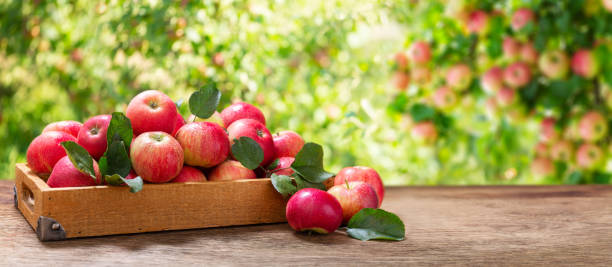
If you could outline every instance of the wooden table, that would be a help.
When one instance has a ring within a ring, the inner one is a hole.
[[[13,181],[0,181],[0,265],[37,264],[52,263],[56,265],[72,264],[83,265],[93,263],[108,265],[191,264],[197,263],[233,265],[364,265],[448,264],[457,265],[612,265],[612,186],[554,186],[412,187],[388,188],[383,208],[399,215],[406,224],[406,240],[398,242],[362,241],[348,238],[341,231],[325,236],[294,233],[287,224],[280,224],[179,231],[91,238],[42,243],[38,241],[33,231],[13,205]]]

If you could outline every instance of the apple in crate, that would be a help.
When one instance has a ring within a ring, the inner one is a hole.
[[[41,174],[50,174],[54,166],[62,157],[66,156],[66,153],[64,149],[61,145],[62,142],[67,141],[77,141],[75,137],[65,132],[55,131],[47,131],[49,132],[44,132],[33,140],[28,147],[26,155],[28,166],[35,172]]]
[[[231,160],[227,160],[214,168],[208,175],[209,181],[237,180],[240,179],[253,179],[257,177],[254,171],[247,168],[242,165],[239,161]]]
[[[49,124],[44,128],[42,132],[57,131],[65,132],[75,137],[78,137],[78,134],[83,124],[79,122],[75,121],[57,121],[59,122],[54,122]]]
[[[282,131],[273,136],[273,140],[275,149],[276,157],[295,157],[305,144],[304,139],[298,134],[292,131]]]
[[[229,127],[232,123],[241,119],[252,119],[258,121],[265,126],[266,121],[264,116],[262,112],[256,107],[248,103],[241,102],[237,102],[229,106],[223,110],[220,114],[224,122],[225,127]]]
[[[342,169],[336,176],[334,180],[334,185],[341,185],[347,182],[360,181],[364,182],[368,184],[373,188],[376,193],[378,197],[378,207],[380,207],[384,198],[384,194],[385,192],[382,181],[379,174],[373,169],[368,167],[358,166],[353,167],[347,167]]]
[[[183,162],[184,158],[183,151],[179,142],[167,133],[159,131],[155,132],[146,132],[140,135],[133,140],[131,145],[130,154],[133,170],[145,181],[155,183],[165,183],[177,177],[183,167]]]
[[[278,175],[285,175],[289,176],[293,174],[295,172],[290,168],[295,159],[294,157],[281,157],[279,158],[278,159],[278,163],[276,167],[271,171],[274,173]]]
[[[174,124],[174,129],[172,132],[172,136],[175,136],[179,129],[186,124],[186,123],[183,117],[180,113],[177,113],[177,115]]]
[[[171,182],[175,183],[190,182],[206,182],[207,180],[205,175],[198,169],[193,167],[187,166],[183,166],[183,167],[178,176],[171,181]]]
[[[98,160],[102,157],[105,152],[107,148],[107,138],[106,133],[111,119],[111,115],[97,115],[87,120],[81,128],[78,135],[77,143],[87,150],[94,159]]]
[[[286,217],[289,224],[295,231],[312,231],[323,234],[327,234],[335,231],[341,225],[343,218],[342,207],[336,198],[327,192],[318,189],[310,188],[304,188],[295,193],[289,200],[286,207]]]
[[[343,210],[343,223],[347,224],[352,217],[363,208],[378,208],[378,198],[373,188],[366,183],[358,181],[353,182],[348,182],[344,184],[335,185],[327,191],[338,200]]]
[[[193,122],[185,125],[179,129],[175,136],[184,151],[185,164],[193,166],[198,166],[207,168],[215,166],[221,163],[228,157],[230,149],[230,143],[227,135],[224,129],[215,123],[207,122]]]
[[[101,184],[102,182],[100,171],[97,163],[94,159],[93,164],[96,180],[94,180],[91,176],[80,171],[76,168],[68,156],[63,156],[55,165],[52,172],[47,181],[48,186],[55,188],[58,187],[72,187],[93,186]]]
[[[175,104],[170,97],[159,91],[155,90],[148,90],[140,93],[131,100],[126,110],[126,115],[130,120],[135,135],[137,136],[145,132],[160,131],[172,134],[174,128],[178,112]]]
[[[257,142],[263,151],[264,155],[264,159],[260,165],[265,166],[272,162],[275,157],[275,149],[272,135],[265,125],[256,120],[252,119],[242,119],[236,121],[230,125],[227,129],[229,136],[229,140],[239,139],[240,137],[245,136],[250,138]]]

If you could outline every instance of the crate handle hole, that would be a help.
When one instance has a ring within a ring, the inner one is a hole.
[[[26,208],[31,212],[34,209],[35,199],[34,195],[31,190],[24,185],[22,186],[23,192],[23,202],[21,203],[24,203]]]

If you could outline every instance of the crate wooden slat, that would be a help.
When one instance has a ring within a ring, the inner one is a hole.
[[[173,230],[256,224],[285,222],[285,209],[286,201],[274,189],[269,179],[248,179],[232,181],[195,183],[145,184],[142,191],[130,194],[128,187],[99,186],[66,188],[51,188],[25,164],[16,164],[16,195],[18,208],[42,241],[81,237]]]

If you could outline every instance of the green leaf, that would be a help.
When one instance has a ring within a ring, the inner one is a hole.
[[[278,158],[276,159],[266,167],[266,170],[271,170],[269,171],[273,170],[277,168],[279,164],[279,160]]]
[[[200,118],[209,118],[216,110],[220,100],[221,94],[219,90],[213,85],[209,84],[200,90],[195,92],[190,96],[189,101],[189,106],[191,113]]]
[[[296,156],[294,161],[291,166],[293,170],[306,180],[311,183],[321,183],[330,178],[334,176],[334,174],[325,171],[323,167],[323,150],[321,146],[315,143],[306,143],[300,151]]]
[[[115,186],[119,186],[126,185],[130,188],[130,192],[135,193],[141,191],[143,186],[143,182],[142,178],[138,176],[138,177],[131,179],[126,179],[120,175],[116,174],[112,174],[114,175],[105,175],[104,178],[108,184]]]
[[[323,183],[312,183],[306,180],[300,176],[296,174],[293,176],[296,182],[297,188],[297,190],[300,190],[306,188],[314,188],[322,190],[327,190],[327,189]]]
[[[252,170],[256,168],[260,165],[264,158],[264,154],[262,149],[256,141],[248,137],[243,136],[239,139],[235,139],[233,144],[231,148],[232,154],[243,166]]]
[[[109,175],[118,174],[124,177],[128,175],[131,169],[131,161],[123,143],[124,142],[119,140],[115,140],[108,145],[107,151],[104,156],[107,162],[105,164],[107,165],[105,175]]]
[[[119,112],[112,113],[112,117],[108,127],[107,134],[107,144],[111,144],[115,140],[123,140],[125,146],[125,150],[128,151],[133,137],[133,133],[131,123],[129,119],[123,113]]]
[[[347,229],[347,234],[351,237],[365,241],[373,239],[394,240],[403,240],[405,235],[405,228],[404,224],[398,216],[392,213],[380,209],[364,208],[353,216],[348,223]]]
[[[87,174],[91,177],[97,182],[97,178],[95,174],[93,160],[88,151],[74,141],[65,141],[61,143],[61,144],[65,150],[70,160],[77,169],[81,172]]]
[[[424,104],[419,103],[414,105],[410,108],[410,113],[412,118],[414,122],[418,122],[430,120],[434,119],[436,112],[433,108]]]
[[[286,197],[293,194],[297,192],[297,188],[293,183],[291,177],[284,175],[282,175],[272,174],[271,179],[272,184],[277,191],[284,197]]]

